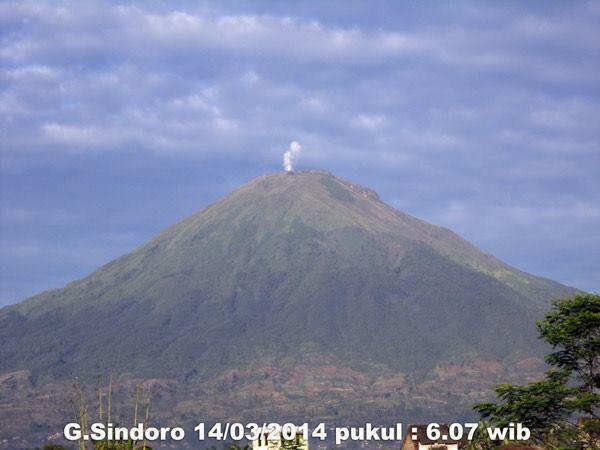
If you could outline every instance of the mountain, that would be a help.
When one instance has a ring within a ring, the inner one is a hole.
[[[32,389],[41,383],[67,383],[75,377],[117,374],[124,379],[159,379],[177,385],[180,392],[197,388],[216,404],[227,398],[213,414],[236,415],[250,397],[253,408],[276,391],[279,405],[301,405],[314,416],[326,415],[343,403],[356,413],[374,393],[382,395],[376,409],[400,395],[407,412],[419,407],[431,412],[432,404],[416,399],[425,382],[440,383],[448,391],[436,393],[439,402],[462,394],[461,404],[472,400],[471,392],[489,392],[488,381],[507,374],[519,378],[529,370],[541,370],[542,343],[538,342],[535,322],[548,307],[550,299],[572,295],[576,290],[520,271],[481,251],[448,229],[426,223],[384,204],[375,192],[318,170],[293,173],[278,173],[254,179],[212,205],[163,231],[148,243],[106,265],[82,279],[0,310],[0,374],[11,374]],[[314,402],[321,391],[330,393],[326,406]]]

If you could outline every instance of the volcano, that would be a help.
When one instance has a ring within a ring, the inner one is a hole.
[[[68,383],[75,377],[105,376],[109,371],[126,386],[128,380],[162,380],[162,401],[170,401],[168,413],[188,417],[193,413],[212,414],[223,418],[280,413],[297,417],[357,417],[398,408],[412,416],[435,418],[452,409],[461,408],[490,391],[490,382],[525,378],[544,369],[540,358],[544,351],[534,326],[551,300],[575,294],[575,289],[520,271],[483,252],[448,229],[427,223],[384,204],[375,192],[322,171],[279,173],[255,178],[222,199],[169,228],[144,245],[102,267],[85,278],[0,310],[0,383],[22,383],[30,393],[42,385],[55,386]]]

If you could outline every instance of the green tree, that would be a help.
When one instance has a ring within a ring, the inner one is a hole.
[[[294,439],[283,439],[282,437],[281,441],[280,450],[298,450],[303,448],[303,440],[301,434],[297,434]]]
[[[552,345],[554,351],[547,356],[546,360],[549,364],[562,370],[569,374],[572,382],[577,385],[577,389],[572,407],[573,411],[583,411],[591,417],[597,417],[600,400],[599,394],[600,386],[600,296],[592,294],[576,295],[573,299],[562,300],[554,303],[554,307],[546,316],[545,320],[537,324],[542,338]]]
[[[555,301],[543,321],[537,323],[541,338],[552,346],[552,351],[545,359],[551,367],[544,379],[524,386],[504,384],[496,388],[499,403],[488,402],[474,405],[479,414],[498,426],[506,426],[510,423],[519,422],[530,428],[534,440],[551,448],[597,448],[600,398],[600,296],[595,294],[579,294],[572,298]]]

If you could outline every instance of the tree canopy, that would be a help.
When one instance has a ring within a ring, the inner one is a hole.
[[[547,355],[546,362],[551,366],[544,379],[523,386],[506,384],[497,387],[496,391],[499,401],[482,403],[474,406],[480,415],[498,426],[506,426],[510,423],[520,422],[531,429],[533,440],[550,448],[596,448],[600,440],[600,419],[598,415],[600,408],[600,294],[579,294],[572,298],[554,301],[551,309],[537,325],[541,338],[551,345],[553,351]]]

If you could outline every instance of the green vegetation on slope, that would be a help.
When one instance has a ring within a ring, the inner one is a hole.
[[[83,279],[0,310],[0,375],[26,372],[30,385],[23,392],[34,392],[36,383],[67,383],[75,376],[105,375],[109,369],[128,380],[133,377],[169,379],[186,398],[209,397],[214,413],[219,398],[232,395],[220,412],[224,414],[277,398],[296,413],[337,417],[387,411],[383,398],[396,398],[395,411],[419,410],[422,418],[435,407],[431,391],[447,412],[477,398],[497,375],[522,373],[545,350],[532,325],[551,299],[576,293],[573,289],[520,272],[483,253],[451,231],[427,223],[396,210],[382,202],[374,192],[320,171],[291,174],[280,173],[256,178],[214,204],[165,230],[145,245],[104,266]],[[278,386],[290,383],[308,366],[333,368],[335,374],[296,390],[277,391]],[[248,372],[225,390],[216,380],[235,371]],[[345,370],[356,371],[353,387],[335,385]],[[183,415],[195,409],[170,393]],[[367,405],[366,400],[377,391],[370,384],[385,386],[380,396]],[[317,407],[313,407],[315,393],[324,393]],[[271,368],[279,376],[277,384],[269,378]],[[405,380],[400,388],[391,382],[400,376]],[[264,397],[253,398],[251,392],[264,392]],[[256,373],[268,381],[256,382]]]

